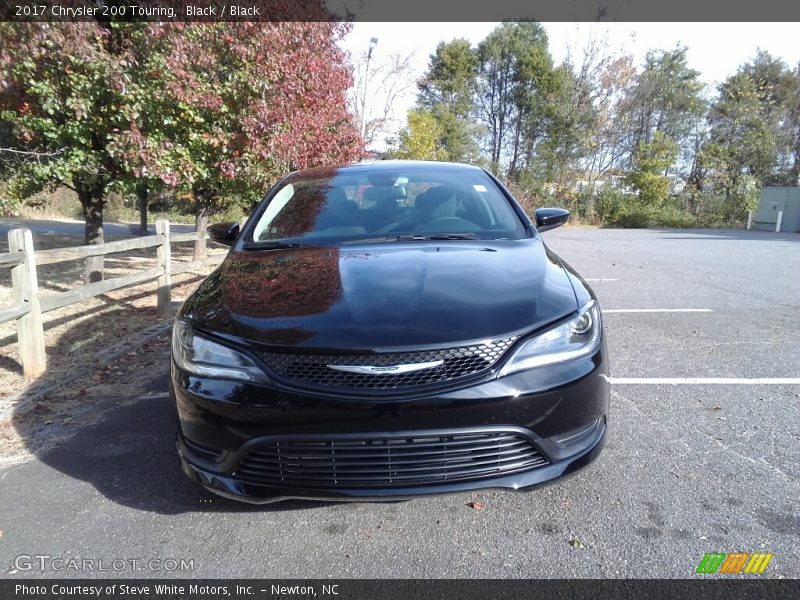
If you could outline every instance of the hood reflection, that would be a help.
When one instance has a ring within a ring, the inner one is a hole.
[[[306,316],[325,312],[342,297],[338,250],[330,248],[303,248],[279,254],[272,259],[266,259],[263,252],[253,252],[234,255],[226,262],[224,272],[223,298],[225,306],[233,313],[243,316],[270,318]]]

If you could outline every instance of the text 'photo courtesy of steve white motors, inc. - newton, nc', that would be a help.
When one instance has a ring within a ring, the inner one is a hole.
[[[121,597],[130,596],[134,597],[154,595],[159,596],[181,597],[185,595],[219,597],[234,596],[238,597],[259,594],[268,594],[274,596],[326,597],[339,595],[340,584],[333,583],[316,586],[310,585],[295,585],[269,584],[260,581],[257,585],[180,584],[166,583],[126,584],[92,584],[88,585],[59,583],[34,585],[15,584],[15,596],[20,597],[28,596],[43,597],[78,597],[82,598]]]
[[[50,6],[40,5],[33,2],[29,4],[15,4],[15,17],[23,17],[69,19],[96,18],[166,18],[171,19],[187,17],[251,18],[263,16],[261,7],[252,5],[224,4],[219,4],[211,6],[195,5],[188,5],[183,7],[163,6],[144,6],[135,4],[107,5],[64,6],[58,5]]]

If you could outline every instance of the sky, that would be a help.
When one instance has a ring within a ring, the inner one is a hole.
[[[637,65],[641,65],[648,50],[655,49],[671,49],[680,44],[686,46],[689,66],[701,72],[701,80],[710,85],[715,85],[735,73],[739,66],[753,57],[759,48],[781,58],[793,67],[800,63],[800,37],[797,23],[542,23],[548,34],[550,51],[556,64],[564,60],[570,47],[578,53],[593,35],[607,38],[611,50],[633,55]],[[343,42],[342,46],[352,54],[362,53],[368,48],[370,37],[379,38],[371,60],[378,61],[393,53],[415,51],[413,78],[417,78],[424,73],[430,56],[439,42],[463,36],[475,45],[486,37],[499,23],[373,23],[357,22]],[[398,99],[393,111],[394,122],[390,136],[404,125],[406,111],[413,107],[416,97],[413,87],[403,98]],[[382,143],[375,149],[383,149]]]

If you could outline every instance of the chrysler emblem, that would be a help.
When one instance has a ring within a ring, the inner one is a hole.
[[[373,375],[396,374],[401,374],[419,371],[434,368],[442,365],[445,360],[438,360],[436,361],[389,366],[367,365],[362,366],[352,365],[325,365],[330,369],[361,374]]]

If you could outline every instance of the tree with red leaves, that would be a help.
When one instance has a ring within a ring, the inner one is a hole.
[[[363,144],[346,106],[346,92],[352,80],[346,57],[336,43],[347,30],[344,24],[333,22],[280,22],[276,23],[182,23],[149,25],[145,48],[140,48],[131,78],[133,100],[126,108],[130,128],[114,137],[113,151],[141,176],[156,177],[168,185],[193,192],[197,231],[204,231],[209,215],[233,202],[249,209],[279,177],[294,169],[355,160],[363,155]],[[200,258],[205,252],[205,242],[195,246],[195,258]]]

